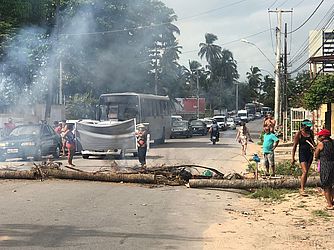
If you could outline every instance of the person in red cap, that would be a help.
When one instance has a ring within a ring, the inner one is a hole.
[[[327,203],[326,209],[330,210],[334,210],[333,203],[333,196],[334,174],[334,143],[330,136],[331,134],[329,130],[323,129],[316,134],[318,137],[319,142],[316,148],[315,153],[315,159],[320,161],[320,177],[321,185],[324,191],[324,195],[326,199]]]
[[[311,131],[312,123],[310,120],[303,120],[301,123],[301,129],[296,134],[294,138],[294,142],[292,150],[292,155],[291,164],[293,165],[295,162],[295,156],[297,145],[299,145],[299,153],[298,151],[300,165],[302,170],[301,180],[300,195],[304,196],[308,196],[305,192],[305,185],[307,181],[307,175],[313,159],[313,154],[315,147],[314,138],[314,134],[312,130]]]

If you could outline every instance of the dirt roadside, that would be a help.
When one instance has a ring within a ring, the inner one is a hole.
[[[302,197],[297,193],[287,194],[284,200],[279,202],[261,201],[257,199],[253,199],[242,197],[236,206],[232,205],[226,209],[229,214],[229,219],[221,223],[213,224],[204,234],[204,236],[214,240],[210,241],[206,241],[204,249],[210,250],[217,249],[296,249],[334,249],[334,242],[332,237],[334,233],[333,220],[334,222],[334,211],[324,211],[325,203],[324,198],[317,190],[311,189],[308,197]]]
[[[203,237],[211,239],[204,243],[204,250],[223,249],[235,249],[239,250],[246,249],[301,249],[305,250],[312,249],[334,249],[334,242],[333,238],[334,232],[334,211],[328,211],[324,209],[326,205],[324,196],[320,193],[318,189],[308,189],[308,197],[300,196],[297,189],[285,195],[283,200],[279,201],[269,201],[256,199],[252,199],[246,196],[241,196],[238,202],[228,204],[223,208],[229,215],[227,220],[213,224],[205,231]],[[250,153],[258,152],[262,148],[252,143],[249,148]]]

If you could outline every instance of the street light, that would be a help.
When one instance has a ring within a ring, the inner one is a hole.
[[[280,74],[279,61],[278,59],[275,66],[260,48],[255,44],[245,39],[241,39],[241,42],[243,42],[251,45],[257,48],[261,53],[275,69],[275,108],[274,117],[278,125],[279,124],[280,124],[280,82]],[[278,50],[277,54],[281,53]]]
[[[271,61],[259,47],[255,44],[245,39],[242,39],[239,41],[252,45],[257,48],[260,52],[268,61],[275,69],[275,66]]]

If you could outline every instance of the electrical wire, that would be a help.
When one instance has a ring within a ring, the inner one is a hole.
[[[287,0],[285,1],[278,6],[276,7],[278,8],[282,6],[290,0]]]
[[[272,6],[279,0],[275,0],[268,8],[268,9],[272,8]]]
[[[206,11],[193,15],[182,18],[179,18],[176,22],[188,19],[192,19],[192,18],[208,14],[209,13],[213,12],[226,8],[236,5],[243,2],[247,1],[249,0],[240,0],[240,1],[233,3],[228,4],[223,6],[208,10],[209,11]]]
[[[310,42],[309,39],[306,39],[297,50],[297,52],[292,56],[290,62],[289,60],[289,64],[296,62],[302,58],[303,56],[307,51],[308,47],[314,44],[320,35],[319,33],[317,36],[313,37],[313,38]],[[326,25],[328,28],[328,24],[331,20],[331,19],[333,15],[332,12],[334,11],[334,3],[329,10],[327,12],[322,19],[317,25],[315,28],[315,30],[322,30],[326,28]],[[332,15],[332,16],[330,16],[328,15]]]
[[[294,8],[298,7],[299,5],[305,1],[306,0],[301,0],[300,2],[293,7]]]
[[[241,42],[239,41],[243,38],[245,38],[243,39],[248,38],[262,34],[269,31],[269,29],[267,29],[262,31],[246,36],[233,40],[226,42],[221,44],[222,46],[230,44],[237,42]],[[198,52],[198,50],[191,50],[183,52],[182,53],[182,54],[196,52]]]
[[[289,34],[293,33],[297,31],[305,25],[312,17],[320,7],[324,1],[325,0],[321,0],[321,1],[314,11],[312,13],[299,27],[294,30],[292,30],[292,31],[287,34]]]
[[[309,44],[304,47],[305,48],[298,53],[289,63],[290,64],[294,63],[298,61],[306,54],[309,47],[314,45],[321,37],[321,32],[319,31],[313,38],[309,43]],[[332,16],[320,30],[326,30],[328,26],[330,26],[333,21],[334,21],[333,16]],[[307,43],[307,39],[304,43],[304,44]]]
[[[113,33],[126,32],[149,28],[157,27],[169,24],[172,22],[163,22],[165,23],[146,25],[148,26],[140,26],[131,28],[127,28],[115,30],[110,30],[93,32],[77,33],[62,33],[59,35],[66,36],[87,35],[108,34]],[[174,21],[176,23],[185,20],[190,19],[204,15],[216,11],[226,8],[248,1],[249,0],[240,0],[240,1],[229,4],[203,12],[191,16],[180,18],[179,19]]]
[[[309,58],[305,61],[299,66],[294,70],[290,72],[290,74],[294,73],[298,71],[303,68],[307,63],[308,65],[309,59]],[[317,54],[320,49],[323,48],[323,47],[328,39],[329,39],[331,38],[327,38],[317,50],[313,53],[311,57],[312,57]],[[332,34],[334,34],[334,30],[333,29]]]

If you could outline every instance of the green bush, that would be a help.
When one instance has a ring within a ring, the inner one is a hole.
[[[278,175],[293,175],[291,176],[297,177],[302,175],[302,171],[300,165],[297,163],[293,165],[292,165],[290,161],[287,160],[282,162],[276,163],[275,169],[275,173]],[[314,171],[312,167],[309,170],[308,175],[311,175]]]

